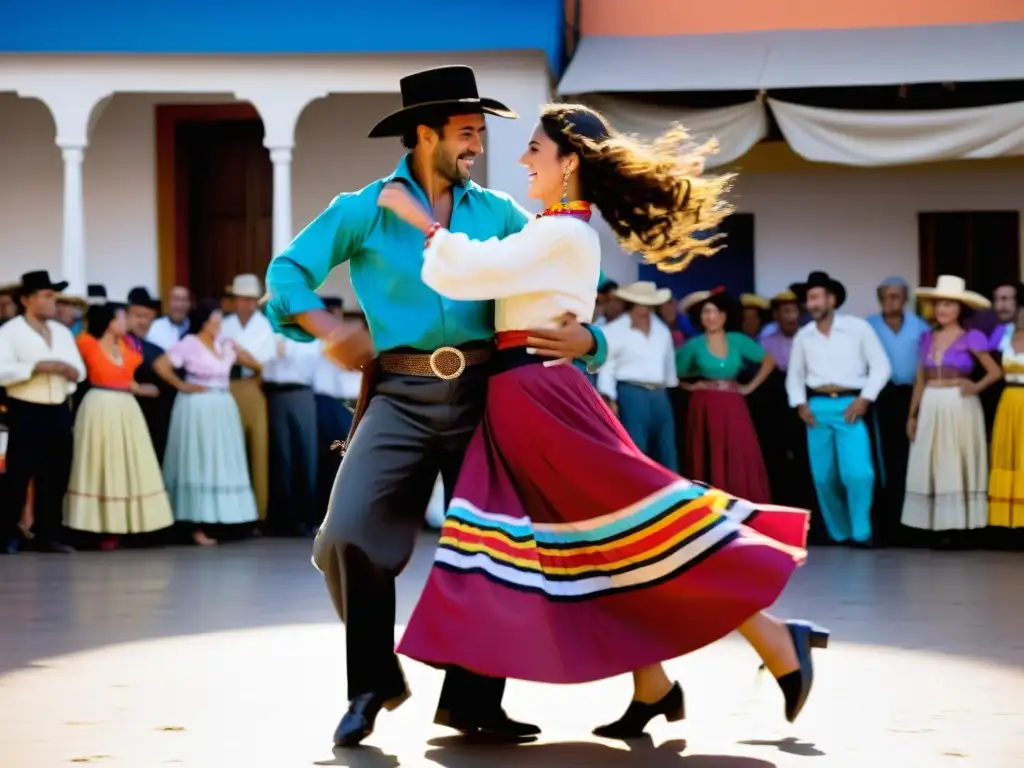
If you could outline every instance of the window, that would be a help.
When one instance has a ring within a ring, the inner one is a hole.
[[[966,280],[968,288],[989,297],[998,285],[1018,282],[1020,275],[1020,215],[1018,211],[974,211],[970,212],[919,212],[919,276],[921,285],[934,286],[939,275],[948,274],[962,277]]]

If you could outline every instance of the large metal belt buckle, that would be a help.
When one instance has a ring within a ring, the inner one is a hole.
[[[448,346],[436,349],[430,356],[429,365],[434,375],[443,380],[450,380],[460,377],[465,370],[467,363],[465,355],[462,351],[454,347]]]

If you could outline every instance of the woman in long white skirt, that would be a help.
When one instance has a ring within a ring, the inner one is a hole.
[[[206,534],[203,526],[253,523],[259,518],[249,471],[241,415],[229,390],[230,370],[235,363],[257,369],[261,367],[246,352],[219,335],[222,317],[218,302],[204,299],[192,319],[190,333],[154,362],[154,370],[179,391],[174,403],[163,467],[163,475],[177,522],[191,524],[193,541],[202,547],[218,543]],[[185,369],[185,381],[176,376],[175,369]]]
[[[68,528],[102,536],[100,549],[115,549],[121,535],[147,533],[171,527],[174,521],[154,447],[141,409],[135,395],[155,396],[159,393],[153,385],[139,385],[133,377],[143,358],[126,338],[124,305],[110,303],[89,308],[87,330],[77,338],[91,387],[78,409],[75,423],[73,464],[65,504],[65,523]]]
[[[988,449],[983,410],[978,394],[1001,378],[1001,370],[989,354],[987,338],[979,330],[965,330],[960,323],[970,311],[989,307],[989,301],[975,292],[968,291],[962,278],[941,275],[936,287],[918,289],[918,298],[934,302],[935,330],[922,337],[917,375],[907,428],[911,442],[902,523],[909,527],[937,532],[943,544],[953,543],[955,532],[982,528],[987,525]],[[977,362],[984,366],[985,376],[975,383],[970,378]]]

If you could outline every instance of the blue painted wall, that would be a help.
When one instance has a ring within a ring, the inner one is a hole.
[[[692,292],[712,289],[721,286],[732,296],[737,297],[742,293],[753,292],[755,272],[754,231],[755,222],[753,214],[734,214],[723,221],[720,229],[726,236],[724,240],[726,247],[710,257],[695,259],[684,271],[673,273],[662,272],[653,265],[641,263],[639,267],[639,279],[653,281],[661,287],[671,288],[676,299],[680,299]]]
[[[495,0],[464,3],[439,0],[265,0],[176,0],[162,3],[155,0],[0,0],[0,53],[231,54],[294,54],[467,52],[485,50],[543,50],[556,74],[561,68],[564,23],[563,0]]]

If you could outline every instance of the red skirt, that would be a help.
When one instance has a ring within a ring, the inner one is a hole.
[[[724,490],[729,493],[756,502],[769,502],[771,494],[764,458],[745,398],[736,391],[707,389],[699,389],[692,393],[686,423],[686,447],[684,471],[692,478]]]
[[[722,637],[774,602],[803,558],[808,517],[806,510],[755,506],[674,474],[641,454],[581,371],[567,364],[549,367],[534,364],[499,373],[490,380],[485,417],[471,441],[441,535],[433,567],[397,651],[434,666],[457,665],[485,675],[564,684],[598,680],[683,655]]]

